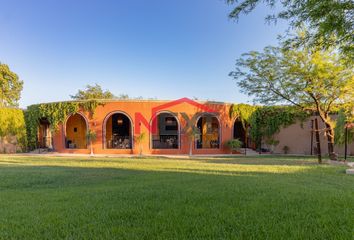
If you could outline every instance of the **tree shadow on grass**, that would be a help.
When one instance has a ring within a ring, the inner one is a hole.
[[[128,167],[126,166],[122,167],[118,166],[114,167],[104,166],[92,167],[88,167],[57,165],[24,165],[20,164],[16,165],[12,164],[10,165],[0,165],[0,189],[12,189],[17,190],[25,188],[37,188],[41,186],[45,186],[49,188],[63,187],[69,185],[73,186],[103,184],[108,181],[122,181],[133,178],[135,182],[143,181],[147,175],[151,180],[158,179],[163,182],[166,178],[173,178],[182,179],[192,177],[205,177],[213,179],[219,177],[234,177],[235,179],[240,177],[255,178],[267,178],[277,180],[279,176],[289,176],[296,174],[297,177],[301,175],[306,176],[312,173],[315,175],[323,174],[320,170],[307,167],[293,168],[290,167],[269,169],[262,169],[262,166],[259,166],[255,169],[246,167],[246,169],[223,169],[197,168],[192,166],[188,167],[178,166],[180,167],[160,166],[156,169],[152,168],[148,169]]]
[[[251,165],[266,165],[270,166],[274,165],[281,166],[302,166],[306,165],[311,166],[320,165],[315,161],[317,160],[310,159],[306,159],[302,160],[298,159],[270,159],[254,158],[250,157],[248,158],[232,158],[228,159],[220,158],[216,159],[214,158],[198,159],[194,159],[197,161],[206,163],[223,164],[230,164]]]
[[[155,229],[149,238],[156,238],[161,232],[159,226],[163,226],[168,233],[172,233],[187,221],[186,226],[191,226],[192,232],[201,227],[205,227],[199,238],[208,238],[203,233],[217,224],[217,228],[208,233],[214,238],[218,238],[219,229],[226,224],[233,226],[237,224],[248,226],[255,224],[262,227],[279,229],[277,220],[267,225],[267,221],[278,214],[280,219],[292,218],[294,222],[300,219],[307,223],[314,206],[318,206],[318,201],[327,202],[329,196],[336,205],[340,200],[342,205],[349,203],[350,191],[354,179],[341,174],[323,174],[322,169],[309,167],[298,171],[286,172],[242,171],[222,169],[205,169],[192,166],[173,168],[166,166],[162,169],[132,169],[116,167],[86,167],[55,165],[12,165],[0,166],[0,203],[8,209],[6,224],[6,231],[13,233],[8,229],[16,229],[21,232],[20,226],[26,225],[27,229],[36,229],[31,233],[39,239],[45,233],[54,236],[57,230],[66,236],[71,228],[67,224],[76,224],[76,231],[81,231],[76,239],[86,235],[85,223],[90,224],[98,219],[91,233],[99,238],[101,229],[111,234],[110,230],[105,228],[107,220],[113,226],[124,225],[127,232]],[[322,204],[314,211],[322,216],[329,209],[333,212],[333,205],[324,208]],[[302,215],[296,209],[303,209],[303,202],[310,204],[306,213]],[[43,225],[31,223],[32,215],[40,217],[34,219]],[[294,212],[289,212],[289,206],[295,205]],[[179,234],[189,232],[187,228],[180,230]],[[251,233],[255,230],[251,227],[246,233]],[[53,211],[60,216],[53,218]],[[140,228],[132,229],[132,223]],[[161,221],[155,224],[157,216]],[[244,216],[239,223],[236,219]],[[14,220],[13,215],[17,214],[18,218]],[[286,230],[282,236],[288,236]],[[96,214],[91,219],[92,211]],[[48,220],[52,225],[47,226]],[[111,216],[113,210],[116,214]],[[253,221],[246,222],[249,218]]]

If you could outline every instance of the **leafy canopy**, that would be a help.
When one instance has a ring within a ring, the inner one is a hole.
[[[294,105],[304,109],[329,113],[338,104],[346,104],[354,100],[354,70],[346,64],[337,52],[328,50],[316,50],[312,52],[311,49],[306,48],[296,49],[294,48],[290,49],[282,47],[266,47],[263,52],[252,51],[244,54],[237,60],[236,69],[229,74],[236,79],[243,92],[253,96],[255,101],[265,104],[274,104],[285,103]]]
[[[71,95],[71,98],[75,100],[80,100],[99,99],[112,99],[116,98],[113,93],[107,90],[105,92],[100,85],[96,84],[94,85],[87,85],[85,89],[83,90],[78,90],[78,91],[75,95]]]
[[[18,100],[19,102],[21,96],[21,92],[23,88],[23,81],[19,80],[19,77],[13,72],[9,69],[8,65],[0,63],[0,107],[14,107],[18,106]]]
[[[229,114],[230,118],[234,118],[240,120],[244,129],[246,129],[247,126],[246,126],[250,121],[250,119],[252,115],[260,106],[254,106],[246,104],[242,104],[232,104],[229,110]]]
[[[338,116],[335,129],[335,143],[338,145],[344,145],[345,143],[345,138],[346,138],[345,134],[347,134],[348,140],[346,141],[350,142],[354,141],[354,129],[352,128],[348,128],[346,133],[345,129],[347,124],[350,123],[350,118],[349,120],[346,113],[342,110],[340,110],[338,114]]]
[[[354,69],[342,58],[340,53],[332,49],[322,50],[304,47],[298,48],[281,45],[281,47],[266,47],[263,52],[252,51],[244,54],[237,61],[236,70],[229,74],[236,79],[243,92],[254,97],[255,102],[272,105],[275,104],[290,104],[296,106],[300,109],[318,114],[326,126],[325,131],[328,139],[329,153],[333,153],[335,122],[331,119],[330,114],[337,111],[339,106],[345,109],[350,109],[354,100]]]
[[[323,44],[325,48],[333,46],[339,46],[342,51],[352,60],[354,57],[354,0],[267,0],[226,0],[227,3],[235,7],[229,15],[230,18],[237,19],[239,18],[241,14],[247,14],[253,11],[259,3],[264,3],[273,9],[278,2],[282,5],[282,10],[273,14],[269,14],[266,19],[269,21],[280,19],[289,20],[291,27],[296,28],[302,27],[304,24],[313,31],[308,31],[305,39],[313,45]]]

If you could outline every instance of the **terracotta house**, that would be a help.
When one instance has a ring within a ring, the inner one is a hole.
[[[49,123],[44,120],[40,123],[38,138],[40,147],[49,147],[60,153],[90,153],[89,145],[86,136],[88,129],[95,132],[97,136],[93,144],[94,154],[137,154],[141,146],[143,154],[188,154],[192,144],[192,154],[229,154],[230,150],[224,145],[228,140],[236,138],[240,139],[245,147],[251,148],[255,146],[245,132],[240,121],[229,117],[229,111],[231,104],[219,102],[200,102],[184,98],[174,101],[144,100],[113,100],[97,107],[93,116],[86,112],[79,112],[68,117],[52,137],[49,128]],[[314,141],[310,127],[311,118],[307,123],[302,124],[298,123],[281,130],[275,137],[280,142],[274,149],[274,153],[283,153],[284,146],[288,146],[288,153],[295,154],[314,154]],[[198,129],[199,134],[191,144],[187,129],[193,127]],[[135,138],[142,133],[146,135],[140,144],[135,143]],[[323,153],[327,152],[326,139],[322,136]],[[350,144],[348,153],[354,155],[354,144]],[[270,147],[264,144],[264,148]],[[342,148],[336,150],[340,152]]]

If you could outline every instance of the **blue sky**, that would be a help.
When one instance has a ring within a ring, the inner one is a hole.
[[[260,50],[267,45],[276,44],[277,35],[283,33],[287,23],[281,22],[276,25],[267,25],[263,19],[270,9],[260,5],[252,14],[242,17],[238,23],[228,19],[227,15],[231,8],[222,0],[140,0],[128,1],[118,0],[114,1],[70,0],[22,0],[0,0],[1,11],[0,18],[0,61],[9,65],[12,70],[17,73],[25,83],[20,106],[24,107],[36,103],[62,100],[66,100],[79,89],[88,84],[97,83],[117,95],[124,93],[132,97],[141,96],[145,98],[174,99],[184,97],[231,102],[246,102],[251,99],[240,93],[234,81],[227,75],[234,67],[235,59],[245,52],[252,50]]]

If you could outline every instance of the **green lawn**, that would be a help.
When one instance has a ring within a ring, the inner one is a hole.
[[[8,156],[0,155],[0,239],[322,239],[354,239],[354,176],[345,174],[345,166],[317,165],[315,158],[273,157],[198,158],[194,159],[135,158],[81,158]]]

